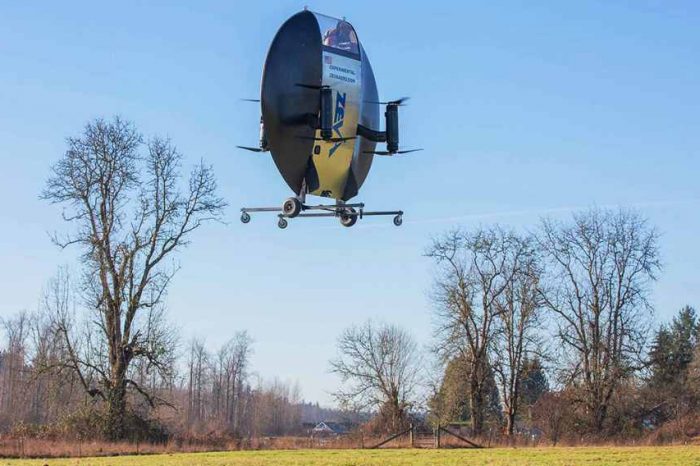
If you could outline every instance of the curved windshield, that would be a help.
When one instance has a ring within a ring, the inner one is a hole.
[[[316,13],[314,13],[320,26],[322,41],[323,45],[350,53],[355,55],[359,55],[359,46],[357,36],[352,26],[347,21],[334,18]]]

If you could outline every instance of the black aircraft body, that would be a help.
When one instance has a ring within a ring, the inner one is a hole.
[[[261,110],[259,147],[238,147],[255,152],[270,152],[281,175],[295,195],[285,201],[281,207],[242,208],[241,222],[249,223],[251,212],[277,212],[279,228],[287,228],[287,218],[328,216],[338,218],[343,226],[350,227],[361,217],[373,215],[392,215],[395,226],[402,224],[403,211],[365,211],[363,203],[347,203],[356,195],[366,179],[375,155],[390,156],[414,151],[399,149],[398,108],[407,98],[386,102],[379,102],[377,87],[371,65],[352,25],[343,19],[338,19],[305,10],[289,18],[281,27],[270,45],[263,71],[260,100]],[[334,203],[311,205],[306,203],[307,194],[332,199]],[[385,131],[380,131],[380,105],[385,105]],[[376,150],[377,143],[386,143],[386,150]]]

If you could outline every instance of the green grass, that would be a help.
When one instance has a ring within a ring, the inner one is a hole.
[[[700,465],[700,446],[674,446],[670,447],[634,447],[518,448],[498,448],[478,450],[463,449],[443,450],[340,450],[250,451],[114,457],[58,459],[47,460],[35,459],[0,460],[0,466],[41,466],[45,464],[52,466],[201,466],[260,466],[264,465],[285,466],[381,466],[418,465],[423,466],[516,465]]]

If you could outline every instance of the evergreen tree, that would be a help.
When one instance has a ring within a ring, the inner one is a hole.
[[[698,344],[698,322],[696,314],[693,308],[689,306],[684,306],[673,319],[669,326],[661,326],[655,335],[649,355],[648,362],[650,373],[647,383],[647,390],[646,399],[649,404],[648,408],[655,419],[656,424],[685,415],[691,404],[693,398],[691,394],[693,387],[689,386],[688,374]]]
[[[523,363],[523,369],[521,373],[521,404],[528,407],[534,405],[543,394],[549,391],[549,384],[543,367],[539,358],[536,357],[532,359],[526,359]]]
[[[673,387],[679,388],[684,385],[687,378],[688,366],[692,360],[698,337],[698,323],[695,311],[691,306],[685,306],[673,320],[669,327],[662,326],[655,336],[649,356],[650,376],[649,385],[658,389]]]
[[[450,422],[465,422],[470,421],[470,400],[469,369],[470,365],[465,361],[464,357],[457,357],[450,360],[446,366],[442,382],[437,394],[429,402],[429,407],[436,420],[443,424]],[[495,381],[493,370],[489,367],[485,382],[484,391],[486,398],[483,404],[483,418],[486,423],[500,424],[502,416],[498,391]]]

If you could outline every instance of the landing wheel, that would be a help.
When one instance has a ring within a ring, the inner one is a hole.
[[[402,215],[397,215],[393,218],[393,222],[396,227],[397,225],[397,227],[402,225]]]
[[[296,198],[289,198],[284,202],[283,207],[283,213],[286,217],[293,218],[297,216],[301,212],[302,208],[302,204],[300,200]]]
[[[251,219],[250,215],[246,212],[243,212],[240,218],[241,222],[245,224],[249,223]]]
[[[358,217],[354,208],[350,207],[345,209],[345,213],[341,213],[340,217],[340,221],[343,226],[348,227],[352,227],[357,221]]]
[[[278,226],[280,229],[284,229],[287,228],[288,224],[288,223],[284,218],[280,218],[278,222]]]

